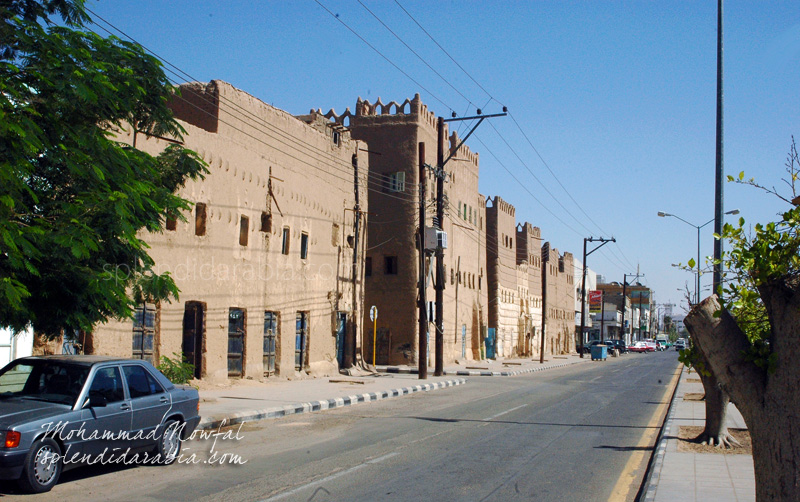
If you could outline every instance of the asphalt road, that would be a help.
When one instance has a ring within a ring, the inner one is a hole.
[[[374,501],[382,500],[493,501],[535,500],[540,501],[634,501],[666,412],[678,366],[676,353],[636,354],[515,377],[472,377],[462,386],[374,403],[250,424],[207,440],[184,443],[183,463],[169,466],[92,466],[67,472],[51,493],[18,497],[28,500],[89,500]],[[18,498],[10,485],[0,486],[6,499]],[[233,453],[243,465],[231,465]]]

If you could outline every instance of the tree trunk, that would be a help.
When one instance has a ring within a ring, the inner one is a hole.
[[[728,448],[740,445],[728,432],[727,423],[727,410],[730,399],[727,393],[723,391],[717,379],[713,373],[703,374],[707,372],[698,371],[705,393],[705,428],[702,434],[696,438],[696,441],[705,444]],[[701,355],[703,362],[702,366],[708,369],[708,364]]]
[[[718,380],[720,389],[727,393],[742,413],[753,440],[753,453],[756,487],[756,500],[761,501],[800,501],[800,373],[800,297],[795,292],[800,290],[799,284],[780,283],[759,287],[759,292],[767,311],[772,329],[770,348],[773,355],[771,372],[747,357],[750,342],[726,310],[715,316],[720,307],[715,294],[693,308],[685,320],[696,346],[706,360],[709,370]]]

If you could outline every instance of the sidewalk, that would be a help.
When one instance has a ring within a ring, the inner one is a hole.
[[[570,355],[547,356],[544,363],[540,364],[538,359],[508,359],[473,361],[466,361],[451,365],[444,368],[444,375],[469,376],[511,376],[571,365],[582,361],[578,354],[568,354]],[[393,374],[418,374],[418,368],[406,366],[387,366],[377,365],[377,371]],[[582,360],[587,361],[591,359],[588,355]],[[429,376],[433,374],[433,369],[429,368]]]
[[[679,440],[678,436],[681,426],[694,426],[703,427],[705,423],[705,405],[703,401],[683,400],[686,393],[703,393],[703,388],[695,371],[690,372],[684,368],[681,375],[653,462],[648,483],[641,500],[647,502],[708,502],[755,501],[755,485],[752,455],[716,453],[697,453],[689,451],[678,451]],[[727,416],[729,428],[746,429],[741,413],[730,403]]]
[[[312,412],[369,402],[465,384],[467,380],[459,376],[509,376],[555,368],[591,360],[575,355],[563,356],[549,356],[543,364],[532,360],[470,361],[461,365],[453,365],[445,367],[445,376],[433,377],[433,368],[429,368],[427,380],[419,380],[415,369],[399,367],[378,367],[379,373],[365,376],[354,376],[340,375],[323,378],[311,378],[291,381],[281,380],[262,382],[247,380],[237,381],[234,385],[216,389],[200,390],[200,414],[202,418],[198,429],[213,429],[221,426],[277,418],[293,414]]]

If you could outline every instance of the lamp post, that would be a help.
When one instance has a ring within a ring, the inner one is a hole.
[[[674,214],[673,214],[660,211],[656,214],[660,217],[673,217],[697,229],[697,274],[695,286],[695,304],[698,304],[700,300],[700,277],[701,273],[700,252],[700,229],[715,221],[714,218],[701,225],[696,225]],[[739,214],[738,208],[724,213],[727,215],[734,215]]]

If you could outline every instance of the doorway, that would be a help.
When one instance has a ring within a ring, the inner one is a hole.
[[[193,376],[198,379],[202,378],[203,368],[203,355],[205,331],[205,303],[194,301],[190,301],[185,303],[185,310],[183,322],[182,350],[184,361],[194,365]]]

